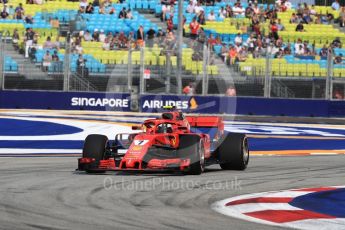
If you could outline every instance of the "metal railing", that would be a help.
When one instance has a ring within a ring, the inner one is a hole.
[[[92,56],[99,64],[87,68],[87,73],[72,68],[72,48],[69,34],[66,41],[65,53],[61,70],[44,72],[40,77],[34,75],[41,69],[36,67],[35,72],[29,70],[36,64],[27,59],[24,63],[6,51],[6,46],[3,35],[0,41],[0,89],[37,89],[38,80],[43,81],[39,89],[72,91],[131,92],[136,92],[140,94],[152,93],[157,94],[176,94],[190,84],[194,87],[194,94],[203,95],[225,95],[228,88],[235,88],[237,96],[250,96],[290,98],[337,99],[344,98],[345,86],[345,60],[338,64],[334,64],[339,54],[330,51],[326,59],[314,63],[314,57],[308,57],[313,60],[303,62],[304,57],[291,57],[275,58],[269,53],[259,58],[252,58],[248,57],[245,61],[241,60],[229,61],[229,58],[222,59],[206,42],[198,44],[194,47],[189,42],[185,42],[181,55],[178,54],[176,43],[167,44],[163,42],[155,42],[148,47],[130,44],[129,48],[117,48],[108,51],[104,50],[94,42],[95,46],[84,50],[84,54]],[[4,69],[16,62],[18,66],[17,71],[10,74]],[[180,71],[177,64],[180,56],[182,65]],[[58,86],[50,87],[49,81],[54,81]],[[180,75],[182,88],[179,88],[178,77]],[[8,61],[6,57],[10,57],[12,62]],[[25,87],[19,86],[26,83]],[[104,67],[104,71],[99,70]]]

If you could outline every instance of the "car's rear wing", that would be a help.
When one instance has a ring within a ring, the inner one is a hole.
[[[224,124],[223,119],[222,117],[214,116],[187,116],[186,118],[188,121],[191,127],[191,131],[197,133],[205,133],[210,135],[211,140],[214,140],[219,138],[223,135],[224,131]]]

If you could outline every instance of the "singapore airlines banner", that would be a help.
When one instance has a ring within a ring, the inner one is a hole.
[[[36,91],[0,91],[0,108],[16,108],[37,109],[41,109],[86,110],[115,111],[130,111],[130,94],[97,93],[69,92],[58,92]]]
[[[0,109],[45,109],[68,110],[124,111],[161,112],[164,106],[175,106],[176,108],[189,113],[220,114],[262,115],[275,116],[292,116],[315,117],[341,117],[345,116],[345,101],[319,100],[286,99],[270,98],[246,97],[204,96],[155,95],[142,95],[139,97],[132,97],[136,100],[131,100],[131,94],[105,93],[66,92],[28,91],[18,91],[6,90],[0,92]]]

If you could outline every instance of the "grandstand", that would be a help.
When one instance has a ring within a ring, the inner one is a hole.
[[[139,84],[145,84],[143,92],[160,93],[178,93],[176,78],[179,65],[176,32],[178,25],[178,7],[176,1],[143,0],[115,1],[74,2],[59,0],[43,2],[33,1],[10,0],[6,5],[8,13],[0,18],[0,30],[2,34],[1,52],[5,54],[0,68],[4,73],[5,89],[30,89],[63,90],[65,80],[69,79],[69,90],[127,92],[130,83],[139,90]],[[196,83],[196,93],[224,95],[228,87],[235,86],[238,96],[262,96],[308,98],[325,98],[330,92],[325,89],[331,84],[333,88],[344,91],[345,67],[344,28],[341,21],[345,16],[345,8],[334,9],[330,6],[320,6],[309,0],[309,5],[298,2],[278,1],[274,4],[231,1],[215,1],[183,2],[184,26],[184,36],[182,52],[182,85],[185,86],[192,82]],[[193,37],[192,20],[198,23],[197,37]],[[149,79],[142,81],[145,71],[150,71]],[[265,91],[269,83],[269,94]],[[16,29],[18,36],[13,36]],[[167,30],[172,26],[173,31]]]

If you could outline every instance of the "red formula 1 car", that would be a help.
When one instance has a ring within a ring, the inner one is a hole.
[[[133,170],[138,171],[161,170],[177,170],[189,174],[199,175],[204,171],[204,167],[213,164],[220,164],[221,168],[225,170],[235,169],[236,170],[243,170],[247,167],[249,160],[249,153],[247,137],[243,134],[233,133],[224,133],[224,124],[221,117],[211,116],[185,116],[182,112],[169,108],[171,110],[163,113],[160,118],[146,120],[141,126],[133,126],[132,130],[141,130],[141,132],[133,134],[117,134],[114,141],[109,141],[106,136],[94,134],[87,136],[84,145],[82,158],[78,158],[78,170],[90,173],[98,173],[108,171],[118,171]]]

